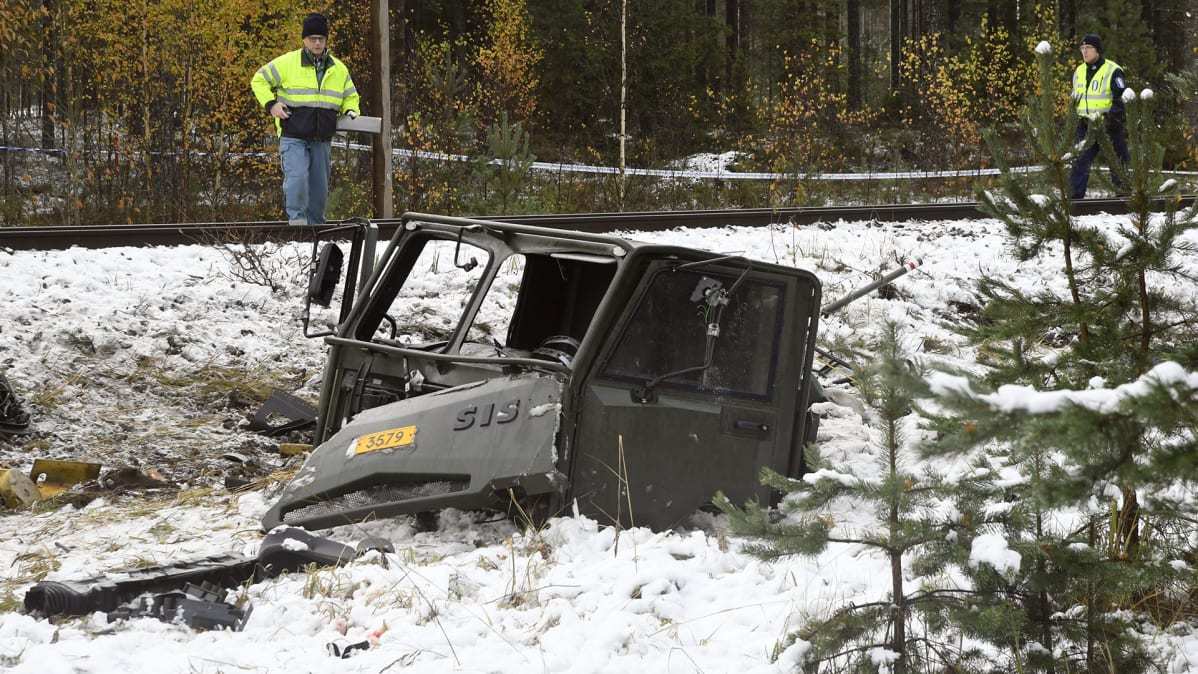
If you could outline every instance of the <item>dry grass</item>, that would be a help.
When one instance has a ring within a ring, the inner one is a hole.
[[[31,395],[28,400],[34,406],[48,412],[57,408],[61,403],[68,390],[72,388],[85,377],[82,373],[75,373],[66,377],[64,381],[58,384],[48,384]]]
[[[285,389],[294,388],[293,384],[275,370],[261,369],[246,369],[215,365],[206,365],[191,371],[177,374],[153,365],[139,362],[140,375],[164,387],[181,390],[206,400],[227,400],[237,398],[242,400],[260,403],[266,399],[274,389]]]
[[[41,581],[50,573],[60,568],[61,564],[57,553],[44,546],[42,547],[18,556],[14,559],[13,564],[17,574],[6,582],[10,590],[13,585],[21,585]]]

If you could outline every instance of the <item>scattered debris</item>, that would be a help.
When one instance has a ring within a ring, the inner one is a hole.
[[[126,491],[140,489],[153,489],[172,488],[176,486],[164,479],[162,475],[153,469],[149,469],[144,472],[134,467],[121,467],[110,471],[102,475],[98,481],[98,485],[104,489],[117,493],[122,493]]]
[[[4,374],[0,373],[0,436],[21,434],[27,430],[30,419],[29,414],[24,411],[16,394]]]
[[[288,457],[301,455],[309,453],[313,449],[313,445],[308,443],[279,443],[278,450],[281,455]]]
[[[329,642],[325,647],[331,655],[337,658],[344,659],[350,658],[355,652],[369,650],[371,647],[371,643],[368,639],[355,643],[347,644],[341,641]]]
[[[295,527],[280,526],[263,537],[257,556],[235,555],[214,555],[187,562],[137,569],[128,569],[77,581],[40,581],[28,590],[24,598],[24,612],[40,617],[84,615],[97,611],[109,613],[110,619],[140,615],[153,615],[169,621],[171,608],[188,607],[193,621],[232,620],[238,618],[227,607],[213,606],[214,589],[236,587],[248,581],[261,580],[310,566],[334,566],[346,564],[369,550],[395,552],[391,542],[378,538],[364,540],[355,548]],[[248,608],[242,618],[248,618]]]
[[[248,425],[248,429],[269,437],[277,437],[292,431],[304,429],[316,423],[316,409],[302,400],[286,392],[275,390],[253,415]]]
[[[101,464],[67,460],[36,459],[29,475],[35,484],[41,499],[47,499],[59,495],[75,485],[98,479],[102,468]]]
[[[389,629],[385,623],[383,626],[370,632],[365,640],[354,643],[348,643],[344,640],[339,640],[332,642],[326,643],[326,650],[335,657],[342,659],[346,659],[352,656],[355,652],[360,651],[368,650],[379,645],[382,635]],[[346,626],[343,624],[338,626],[338,630],[344,634]]]
[[[151,617],[169,623],[180,623],[197,630],[224,629],[242,631],[252,612],[252,605],[248,604],[241,608],[221,600],[223,588],[206,581],[200,585],[186,584],[183,589],[154,594],[143,595],[109,612],[107,618],[109,622],[141,617]]]
[[[0,496],[5,506],[12,509],[26,507],[41,498],[36,485],[31,478],[16,468],[11,468],[0,473]]]
[[[265,465],[252,455],[239,452],[227,452],[220,457],[231,464],[225,473],[224,482],[225,489],[234,490],[245,488],[261,480],[272,472],[277,467],[272,465]]]
[[[70,460],[36,459],[28,475],[15,468],[0,472],[0,499],[9,508],[28,507],[37,501],[52,500],[60,504],[68,504],[81,507],[100,497],[137,490],[177,489],[176,485],[164,479],[158,471],[150,468],[144,472],[134,467],[122,467],[103,472],[101,464]]]

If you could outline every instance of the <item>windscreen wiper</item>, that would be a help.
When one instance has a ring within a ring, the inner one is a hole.
[[[706,339],[704,360],[702,364],[658,375],[641,386],[632,389],[631,396],[634,401],[643,404],[653,402],[656,398],[655,388],[662,381],[693,372],[703,372],[713,365],[715,341],[719,338],[722,315],[732,296],[742,283],[753,267],[750,261],[730,288],[726,288],[717,280],[707,277],[703,277],[690,296],[689,301],[701,301],[705,305]],[[674,271],[729,258],[725,257],[691,263],[675,268]]]

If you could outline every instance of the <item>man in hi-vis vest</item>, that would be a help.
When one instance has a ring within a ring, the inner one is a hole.
[[[324,222],[329,180],[331,141],[340,115],[355,117],[360,114],[358,94],[346,65],[328,52],[328,21],[322,14],[307,15],[302,24],[303,48],[279,56],[257,71],[250,84],[258,102],[273,117],[280,140],[279,149],[284,178],[283,189],[288,220],[294,225],[319,224]]]
[[[1088,33],[1082,40],[1081,51],[1084,63],[1076,68],[1072,81],[1072,96],[1079,119],[1076,138],[1079,144],[1084,140],[1091,121],[1103,123],[1117,155],[1124,164],[1130,161],[1126,140],[1124,105],[1122,97],[1126,84],[1123,71],[1119,65],[1103,57],[1101,37]],[[1074,162],[1071,173],[1072,199],[1085,198],[1091,164],[1100,151],[1100,144],[1096,142],[1079,153]],[[1118,189],[1120,180],[1112,171],[1112,177]]]

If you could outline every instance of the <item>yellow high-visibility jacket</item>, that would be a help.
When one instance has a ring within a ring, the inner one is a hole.
[[[302,48],[281,55],[257,71],[251,81],[251,87],[258,102],[269,111],[276,101],[284,103],[290,109],[290,117],[285,120],[275,119],[277,133],[282,136],[311,140],[328,141],[334,136],[338,116],[351,112],[360,114],[358,94],[346,65],[329,54],[325,55],[329,63],[318,84],[315,65],[310,55]]]
[[[1114,72],[1121,68],[1118,64],[1108,59],[1098,69],[1092,77],[1088,86],[1086,80],[1087,66],[1084,62],[1076,68],[1073,78],[1073,97],[1076,102],[1076,109],[1079,116],[1090,119],[1095,119],[1111,111],[1113,104],[1113,93],[1111,83]]]

